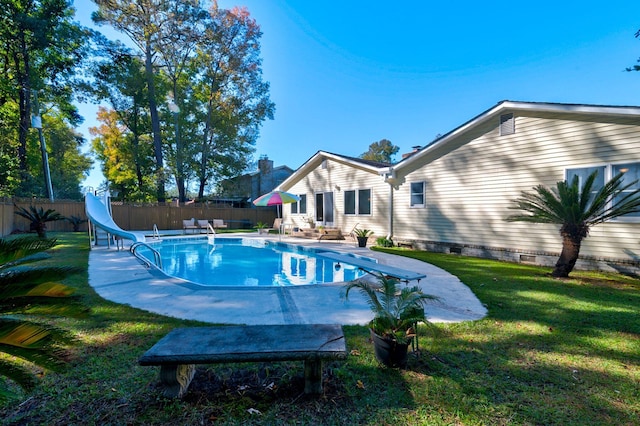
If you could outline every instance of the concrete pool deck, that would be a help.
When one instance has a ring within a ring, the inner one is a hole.
[[[89,283],[99,295],[108,300],[167,316],[219,324],[318,324],[365,325],[372,317],[369,306],[359,292],[351,292],[348,301],[344,300],[344,284],[329,284],[277,287],[264,287],[224,288],[193,285],[177,279],[168,278],[156,270],[147,268],[126,249],[119,251],[112,245],[110,249],[105,246],[93,246],[89,256]],[[428,275],[418,283],[413,280],[410,285],[419,285],[425,293],[437,296],[439,300],[429,301],[425,309],[428,319],[432,322],[456,322],[480,319],[486,315],[486,309],[466,285],[456,277],[435,266],[413,259],[372,251],[367,248],[360,248],[352,241],[319,241],[283,236],[281,242],[316,247],[343,253],[354,253],[377,259],[380,263]],[[223,234],[222,237],[264,238],[275,239],[279,237],[249,234]]]

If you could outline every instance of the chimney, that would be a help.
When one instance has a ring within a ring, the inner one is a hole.
[[[408,153],[402,154],[402,159],[405,159],[409,157],[418,152],[421,148],[421,146],[420,145],[416,145],[412,147],[412,151]]]
[[[271,173],[273,169],[273,161],[268,159],[266,155],[259,158],[258,163],[258,168],[261,173],[266,174]]]

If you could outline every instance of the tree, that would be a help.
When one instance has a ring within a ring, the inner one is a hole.
[[[29,177],[34,172],[28,168],[28,137],[32,112],[31,98],[37,91],[41,101],[53,103],[58,111],[73,125],[77,124],[81,119],[72,101],[74,90],[75,69],[87,53],[85,47],[89,32],[73,22],[74,11],[67,0],[0,0],[0,67],[3,77],[0,87],[0,108],[5,118],[0,124],[17,129],[17,141],[12,140],[8,141],[15,149],[15,155],[20,174],[17,178],[22,186],[22,192],[31,193],[33,189],[28,187]],[[9,173],[10,177],[15,178],[15,173]]]
[[[626,71],[640,71],[640,65],[638,65],[639,62],[640,64],[640,57],[637,61],[637,64],[634,65],[631,67],[626,68]],[[640,38],[640,30],[638,30],[635,34],[636,39],[637,38]]]
[[[100,107],[97,118],[101,125],[89,129],[91,135],[96,137],[92,140],[92,148],[102,166],[102,170],[112,189],[116,189],[124,199],[139,201],[151,201],[150,182],[156,186],[156,200],[157,198],[157,184],[154,163],[154,150],[144,64],[128,49],[121,45],[98,38],[96,42],[102,52],[102,61],[95,64],[92,70],[95,82],[85,90],[98,100],[109,102],[111,109]]]
[[[534,187],[534,193],[522,192],[520,198],[514,200],[516,205],[509,208],[521,210],[530,214],[518,214],[509,216],[506,221],[521,221],[533,223],[548,223],[561,225],[560,232],[562,239],[562,251],[552,273],[553,277],[567,277],[573,269],[578,258],[582,240],[588,236],[590,228],[596,225],[630,213],[640,212],[640,189],[633,189],[639,181],[625,183],[624,173],[620,173],[607,182],[598,190],[594,190],[594,183],[598,173],[594,171],[585,181],[581,189],[579,182],[579,177],[575,175],[570,185],[566,180],[557,182],[555,189],[549,189],[542,185]]]
[[[86,312],[72,295],[74,290],[59,281],[78,270],[62,266],[45,266],[35,267],[27,265],[39,259],[33,255],[53,247],[57,242],[52,239],[43,239],[32,237],[24,237],[13,240],[0,240],[0,318],[0,353],[7,356],[0,357],[0,373],[26,389],[31,389],[37,380],[28,367],[11,357],[20,358],[45,368],[57,371],[63,364],[60,348],[60,344],[72,342],[72,338],[66,331],[46,323],[44,319],[51,315],[79,316]],[[0,400],[7,399],[12,393],[0,387]]]
[[[385,139],[381,139],[380,141],[370,144],[368,151],[360,155],[360,158],[367,160],[389,163],[393,162],[393,156],[399,151],[399,147],[392,144],[389,140]]]
[[[42,117],[43,125],[46,137],[52,185],[55,189],[56,199],[67,199],[82,200],[82,195],[80,189],[82,181],[92,168],[92,160],[88,155],[81,152],[81,147],[85,141],[84,137],[69,126],[58,111],[51,111],[50,113]],[[38,188],[45,188],[42,168],[38,168],[37,178]],[[31,159],[41,159],[37,151],[29,154]],[[32,147],[39,146],[34,140]]]
[[[220,179],[237,175],[248,166],[256,139],[259,134],[259,127],[265,119],[273,119],[275,106],[269,97],[269,83],[262,80],[262,76],[259,41],[262,34],[258,25],[245,8],[235,8],[231,10],[219,9],[215,2],[210,11],[210,18],[204,22],[205,27],[195,60],[192,63],[194,70],[201,70],[200,75],[193,88],[195,101],[199,103],[196,119],[203,124],[199,134],[200,143],[197,168],[195,172],[199,182],[198,198],[202,198],[206,187],[215,178]]]
[[[182,0],[94,0],[98,7],[98,11],[93,13],[92,18],[95,23],[100,24],[107,23],[117,30],[127,35],[140,50],[144,59],[144,65],[154,150],[156,163],[157,197],[158,202],[164,202],[166,198],[165,189],[165,180],[164,159],[160,120],[158,109],[156,74],[155,69],[159,49],[163,46],[161,39],[164,28],[170,25],[173,15],[174,4],[178,3]]]
[[[138,201],[149,201],[153,199],[155,181],[154,177],[153,144],[149,134],[140,135],[133,131],[120,120],[121,115],[114,110],[108,110],[100,106],[97,117],[100,125],[89,129],[91,135],[96,137],[92,139],[92,147],[102,166],[102,172],[110,183],[111,188],[118,191],[122,199]],[[133,113],[129,123],[133,123],[133,128],[139,130],[137,114]]]

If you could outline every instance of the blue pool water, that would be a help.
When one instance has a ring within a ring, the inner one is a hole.
[[[201,239],[187,239],[165,240],[151,246],[161,254],[163,272],[168,275],[206,286],[282,286],[315,284],[350,281],[364,275],[362,271],[350,265],[343,264],[337,269],[334,261],[318,256],[316,249],[288,245],[261,240],[236,238],[216,238],[211,244],[207,238]],[[153,255],[149,249],[141,247],[136,251],[153,263]]]

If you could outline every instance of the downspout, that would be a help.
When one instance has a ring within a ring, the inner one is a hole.
[[[385,182],[389,184],[389,197],[388,204],[389,202],[389,207],[388,216],[389,214],[388,223],[388,231],[387,238],[392,239],[394,231],[394,188],[393,186],[396,180],[395,170],[390,166],[386,171],[382,172],[381,175]]]
[[[393,184],[389,183],[389,218],[388,229],[389,229],[387,237],[390,241],[392,239],[394,228],[393,230],[394,220],[393,221],[394,214],[394,195],[393,190],[394,192]]]

